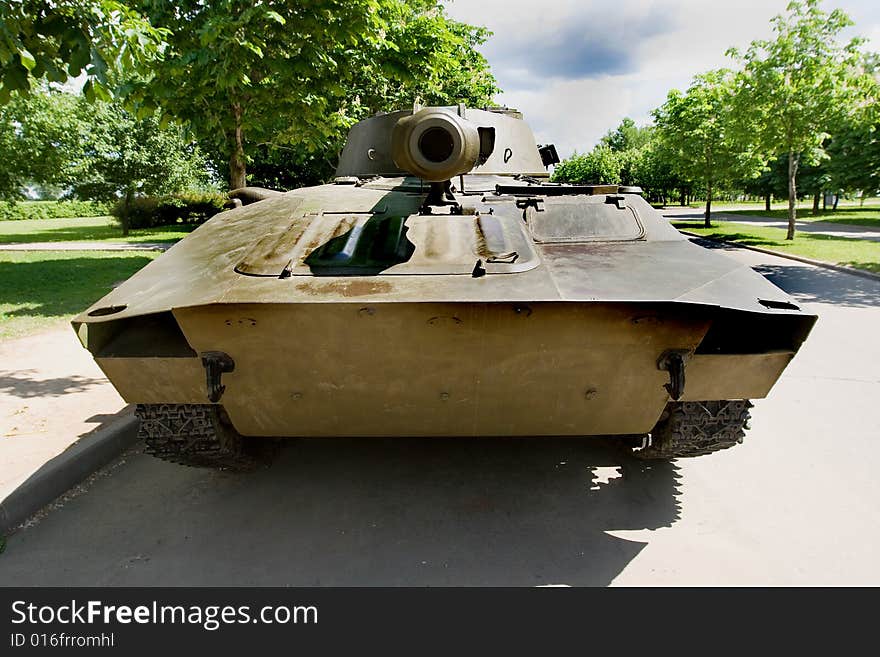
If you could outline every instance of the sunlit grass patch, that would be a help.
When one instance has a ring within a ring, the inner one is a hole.
[[[674,227],[708,238],[729,241],[796,255],[826,262],[854,267],[880,274],[880,242],[846,238],[803,232],[798,233],[793,241],[785,240],[785,229],[780,228],[762,227],[732,222],[715,221],[712,228],[704,228],[689,222],[673,222]]]
[[[32,252],[0,252],[0,340],[18,337],[64,323],[110,291],[115,284],[126,279],[159,255],[155,252],[121,252],[87,251],[54,252],[36,251]]]
[[[173,243],[181,239],[194,229],[194,225],[181,224],[144,229],[133,229],[128,236],[123,237],[121,228],[113,222],[111,216],[85,218],[26,220],[0,222],[0,244],[54,242],[89,242],[94,241],[138,243],[146,242],[165,243]]]

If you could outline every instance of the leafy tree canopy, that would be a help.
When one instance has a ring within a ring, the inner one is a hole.
[[[165,31],[153,27],[150,22],[125,3],[115,0],[3,0],[0,27],[0,105],[9,102],[13,92],[28,93],[39,80],[61,83],[84,74],[87,78],[83,92],[90,97],[108,98],[109,80],[114,70],[144,73],[155,59],[161,55]]]
[[[605,145],[617,152],[622,152],[634,149],[640,149],[649,143],[651,139],[652,127],[648,126],[638,127],[631,118],[625,117],[617,128],[608,132],[601,138],[600,143]]]
[[[279,147],[292,148],[304,162],[318,152],[337,147],[342,135],[353,122],[380,109],[392,109],[404,99],[410,105],[417,94],[426,102],[488,101],[496,88],[485,61],[473,47],[487,36],[484,30],[450,20],[435,0],[318,0],[295,4],[284,1],[220,0],[208,4],[198,0],[142,0],[140,5],[154,25],[169,30],[168,47],[153,76],[125,89],[129,96],[146,108],[156,107],[188,126],[202,143],[228,161],[230,187],[245,185],[247,157]]]
[[[0,109],[0,198],[18,199],[25,184],[51,185],[77,197],[104,200],[131,199],[139,195],[172,193],[208,185],[210,173],[205,157],[177,124],[162,126],[154,115],[138,119],[116,102],[88,101],[80,95],[41,89],[13,99]]]
[[[767,159],[780,152],[788,155],[789,225],[788,238],[793,240],[796,215],[796,178],[801,159],[810,164],[817,164],[824,155],[824,145],[833,124],[842,113],[855,106],[853,99],[858,87],[867,83],[866,76],[859,72],[861,39],[856,38],[842,45],[838,38],[841,31],[853,23],[841,9],[826,13],[820,9],[818,0],[789,3],[786,15],[776,16],[772,21],[775,39],[753,41],[744,54],[734,50],[728,52],[742,63],[736,109],[743,139],[747,137]]]
[[[80,157],[82,140],[88,131],[83,123],[76,97],[70,94],[52,93],[41,90],[26,96],[16,96],[0,108],[0,198],[14,200],[21,197],[21,191],[27,184],[36,183],[53,186],[64,185],[69,181],[73,167]]]
[[[589,154],[580,154],[576,153],[555,167],[553,175],[553,181],[592,184],[619,184],[622,180],[622,161],[620,155],[604,144],[599,144]]]
[[[673,168],[683,177],[703,183],[707,191],[705,218],[706,225],[710,226],[712,193],[716,186],[741,175],[758,174],[761,162],[733,138],[731,112],[735,90],[732,73],[727,70],[715,70],[695,77],[686,93],[672,89],[663,105],[653,112],[658,138],[671,158]]]
[[[209,173],[206,161],[198,148],[187,137],[179,125],[160,126],[157,118],[152,116],[137,119],[117,103],[84,103],[80,101],[79,109],[84,123],[89,127],[89,138],[83,143],[80,158],[71,175],[71,187],[77,197],[103,200],[115,200],[129,193],[133,195],[161,195],[209,185]]]

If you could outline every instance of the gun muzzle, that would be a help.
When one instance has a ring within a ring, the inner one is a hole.
[[[399,119],[392,131],[392,157],[398,167],[427,181],[444,181],[473,169],[480,158],[481,142],[478,126],[443,108],[425,108],[409,116]]]

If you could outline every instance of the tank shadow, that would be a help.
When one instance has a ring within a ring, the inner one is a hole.
[[[797,263],[787,264],[758,265],[751,267],[757,272],[790,295],[804,302],[823,303],[853,307],[872,307],[880,305],[880,282],[844,272]],[[691,242],[708,249],[735,251],[741,248],[733,244],[697,238],[691,238]],[[841,264],[869,269],[864,263],[848,262]],[[751,242],[752,245],[762,246],[756,242]]]
[[[752,268],[789,294],[805,302],[822,303],[853,307],[874,307],[880,305],[880,281],[859,277],[846,273],[822,268],[791,265],[759,265]]]
[[[12,536],[0,562],[0,578],[9,584],[90,585],[272,585],[287,586],[608,585],[646,545],[612,536],[614,530],[655,529],[672,525],[679,517],[677,467],[668,463],[642,463],[623,451],[612,439],[335,439],[295,441],[285,445],[273,467],[246,475],[179,468],[137,453],[37,524]]]

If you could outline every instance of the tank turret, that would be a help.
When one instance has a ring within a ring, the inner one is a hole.
[[[506,108],[472,109],[461,106],[416,108],[384,114],[359,122],[351,129],[336,172],[337,178],[352,177],[366,178],[376,176],[393,177],[411,175],[430,182],[441,182],[463,174],[476,174],[510,176],[517,175],[544,178],[550,177],[531,130],[518,112]]]

